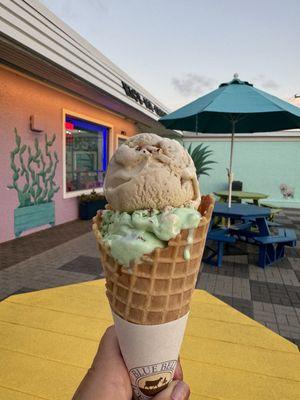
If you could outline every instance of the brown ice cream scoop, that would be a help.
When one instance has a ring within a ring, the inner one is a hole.
[[[143,133],[132,137],[119,147],[110,161],[107,172],[104,184],[104,193],[109,203],[114,210],[131,212],[135,210],[152,208],[160,210],[168,206],[177,207],[185,205],[191,205],[196,208],[199,206],[201,197],[195,168],[192,159],[185,149],[176,141],[153,134],[149,133]]]

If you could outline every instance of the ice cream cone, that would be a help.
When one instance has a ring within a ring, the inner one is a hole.
[[[163,324],[177,319],[183,316],[189,311],[191,296],[193,292],[199,270],[207,232],[213,207],[213,199],[208,196],[202,197],[201,210],[202,218],[197,229],[189,230],[183,230],[176,238],[169,240],[167,248],[155,249],[151,254],[143,256],[139,263],[134,264],[130,270],[119,265],[110,255],[109,251],[103,244],[98,235],[98,241],[101,261],[105,272],[107,295],[112,311],[127,321],[137,324],[151,325]],[[97,236],[102,219],[99,214],[94,221],[94,231]],[[184,256],[185,251],[190,253],[190,259],[186,260]]]
[[[113,314],[122,353],[130,374],[135,398],[140,399],[148,399],[164,388],[172,380],[190,306],[191,298],[199,271],[207,233],[214,205],[214,199],[210,196],[202,196],[199,210],[202,216],[198,227],[190,230],[182,230],[179,235],[169,241],[167,247],[155,249],[151,254],[144,255],[140,261],[132,265],[130,269],[123,267],[113,259],[104,245],[99,230],[101,226],[101,212],[94,219],[93,229],[99,246],[101,262],[104,269],[106,281],[106,292]],[[186,257],[189,252],[190,258]]]

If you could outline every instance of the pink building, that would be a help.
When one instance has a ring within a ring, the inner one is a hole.
[[[1,223],[0,242],[78,218],[78,195],[96,190],[101,193],[107,164],[115,149],[129,136],[142,132],[155,132],[161,135],[175,135],[175,133],[165,130],[156,120],[168,110],[140,86],[40,3],[34,0],[21,2],[6,1],[6,6],[0,5],[1,17],[0,51],[2,62],[0,68],[0,99],[1,113],[0,136],[0,184],[1,196],[0,219]]]

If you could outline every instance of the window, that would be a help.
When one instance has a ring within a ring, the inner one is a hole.
[[[66,145],[65,149],[66,192],[85,191],[83,190],[102,188],[107,167],[108,157],[108,142],[109,128],[105,126],[84,120],[67,114],[65,118],[65,141]]]

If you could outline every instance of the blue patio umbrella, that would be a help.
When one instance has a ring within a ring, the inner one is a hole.
[[[175,111],[162,117],[159,121],[167,128],[177,130],[190,131],[194,132],[223,134],[226,133],[231,133],[231,142],[230,159],[228,172],[229,188],[228,204],[230,208],[231,204],[232,183],[233,179],[232,166],[234,139],[235,133],[248,133],[278,131],[282,130],[300,128],[300,108],[256,88],[251,83],[238,79],[238,75],[234,73],[234,78],[230,82],[220,84],[217,89],[205,95]]]

